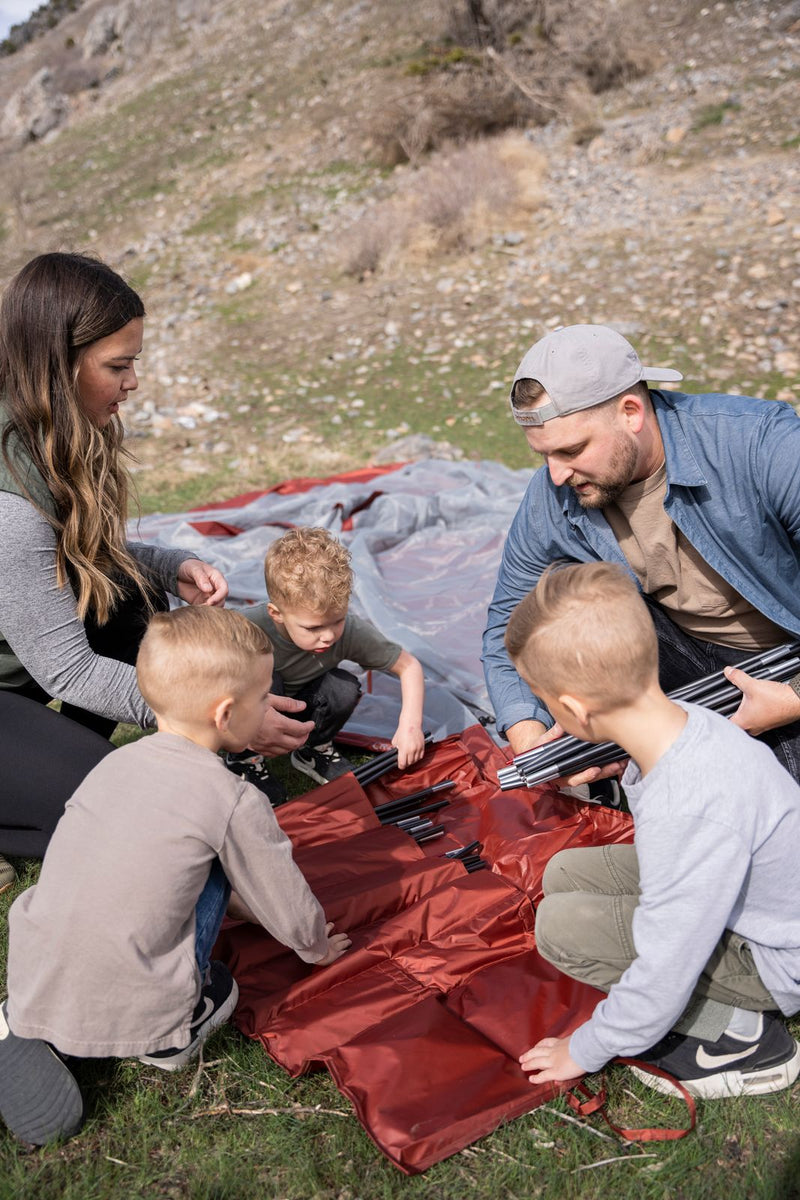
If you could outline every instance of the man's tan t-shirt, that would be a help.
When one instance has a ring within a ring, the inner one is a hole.
[[[666,468],[663,464],[658,471],[644,480],[630,484],[614,504],[607,506],[603,512],[631,568],[638,579],[644,592],[660,605],[679,628],[690,635],[706,641],[746,651],[764,650],[787,641],[786,633],[757,610],[707,564],[666,513],[663,506],[666,492]]]

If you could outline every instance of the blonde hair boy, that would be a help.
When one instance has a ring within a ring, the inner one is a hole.
[[[247,618],[268,632],[276,653],[273,691],[304,701],[307,710],[301,714],[315,720],[307,744],[292,752],[291,764],[320,784],[344,775],[352,767],[333,746],[333,739],[356,708],[361,692],[358,679],[338,664],[346,660],[358,663],[363,669],[386,671],[399,677],[401,692],[401,712],[392,742],[398,750],[398,764],[401,769],[417,761],[425,751],[422,724],[424,681],[420,662],[397,643],[389,640],[370,622],[347,612],[354,580],[348,550],[324,528],[309,527],[290,530],[270,545],[265,558],[265,578],[269,600],[247,611]],[[230,762],[232,769],[262,769],[251,760],[245,763]]]
[[[658,642],[652,620],[630,575],[618,564],[600,563],[552,566],[543,573],[537,586],[519,604],[509,620],[505,637],[506,647],[519,672],[537,693],[554,695],[577,688],[581,694],[602,708],[615,708],[634,700],[658,674]]]
[[[609,994],[568,1038],[545,1038],[522,1055],[519,1062],[534,1083],[570,1080],[619,1056],[639,1058],[680,1080],[689,1091],[705,1098],[768,1093],[790,1086],[800,1073],[800,1048],[775,1010],[788,1016],[800,1009],[800,954],[795,933],[800,925],[800,885],[793,862],[800,833],[800,789],[768,749],[721,716],[699,706],[671,701],[659,687],[656,636],[650,615],[631,578],[618,564],[594,563],[551,568],[513,612],[506,631],[506,647],[520,674],[540,695],[563,730],[588,741],[618,743],[631,759],[622,782],[635,825],[635,843],[562,850],[547,863],[535,920],[538,952],[562,971]],[[647,1068],[635,1068],[639,1079],[660,1091],[675,1089]]]

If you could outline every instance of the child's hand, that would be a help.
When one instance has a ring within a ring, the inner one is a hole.
[[[584,1070],[574,1062],[569,1053],[569,1038],[544,1038],[519,1058],[523,1072],[533,1071],[537,1073],[529,1076],[529,1083],[542,1083],[552,1081],[560,1082],[579,1078],[585,1074]]]
[[[333,923],[329,922],[326,926],[326,934],[328,937],[328,950],[324,958],[323,958],[314,965],[324,967],[330,965],[345,953],[351,944],[351,940],[346,933],[335,933]]]
[[[398,757],[397,766],[402,770],[420,760],[425,752],[425,744],[423,731],[420,725],[406,725],[401,721],[392,740],[392,744],[398,751]]]

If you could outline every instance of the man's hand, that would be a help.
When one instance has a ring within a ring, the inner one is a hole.
[[[522,1055],[519,1060],[524,1072],[532,1071],[537,1073],[529,1075],[529,1082],[536,1084],[553,1081],[560,1082],[579,1078],[586,1073],[580,1068],[569,1055],[569,1038],[547,1038],[542,1040]]]
[[[192,605],[223,606],[228,593],[228,585],[226,579],[218,569],[207,563],[198,559],[188,559],[181,563],[177,573],[177,587],[180,598]]]
[[[599,767],[592,767],[576,774],[554,780],[555,784],[565,787],[575,787],[598,780],[618,776],[624,770],[626,759]],[[540,733],[525,750],[543,746],[564,736],[565,730],[556,722],[550,729]],[[541,723],[534,721],[518,723],[507,731],[513,749],[512,732],[523,726],[533,727],[525,732],[529,735],[535,728],[542,729]],[[515,755],[524,752],[515,748]],[[527,740],[525,734],[520,738]]]
[[[771,681],[755,679],[738,668],[726,667],[724,673],[728,680],[743,693],[741,705],[730,718],[731,722],[754,736],[800,719],[800,698],[788,684]]]
[[[345,953],[351,944],[351,940],[346,933],[334,933],[334,923],[330,922],[326,926],[326,934],[328,937],[328,950],[324,958],[319,961],[314,965],[324,967],[330,965]]]
[[[267,710],[257,738],[252,742],[251,749],[268,757],[274,757],[288,753],[304,745],[314,727],[313,720],[302,722],[283,714],[302,712],[306,707],[305,702],[289,697],[270,694],[270,706]]]

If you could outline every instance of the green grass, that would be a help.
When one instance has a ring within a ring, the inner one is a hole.
[[[87,1105],[87,1122],[78,1137],[63,1145],[27,1152],[0,1127],[0,1200],[126,1200],[130,1197],[170,1197],[197,1200],[391,1200],[415,1196],[425,1200],[490,1200],[541,1197],[545,1200],[757,1200],[796,1200],[800,1195],[800,1136],[796,1117],[800,1088],[762,1099],[699,1103],[697,1131],[678,1142],[628,1144],[620,1141],[595,1117],[588,1126],[576,1125],[565,1100],[557,1100],[505,1126],[418,1177],[407,1178],[385,1160],[361,1128],[327,1073],[291,1080],[260,1048],[228,1026],[208,1040],[203,1062],[171,1076],[130,1060],[89,1060],[75,1065]],[[619,1066],[608,1069],[609,1113],[618,1124],[632,1128],[685,1126],[687,1113],[680,1102],[655,1095]],[[7,952],[7,911],[15,897],[38,878],[39,864],[18,860],[19,882],[0,899],[0,996],[3,990]],[[303,792],[307,781],[280,760],[274,767],[293,795]],[[114,739],[119,746],[142,735],[134,726],[119,726]]]

